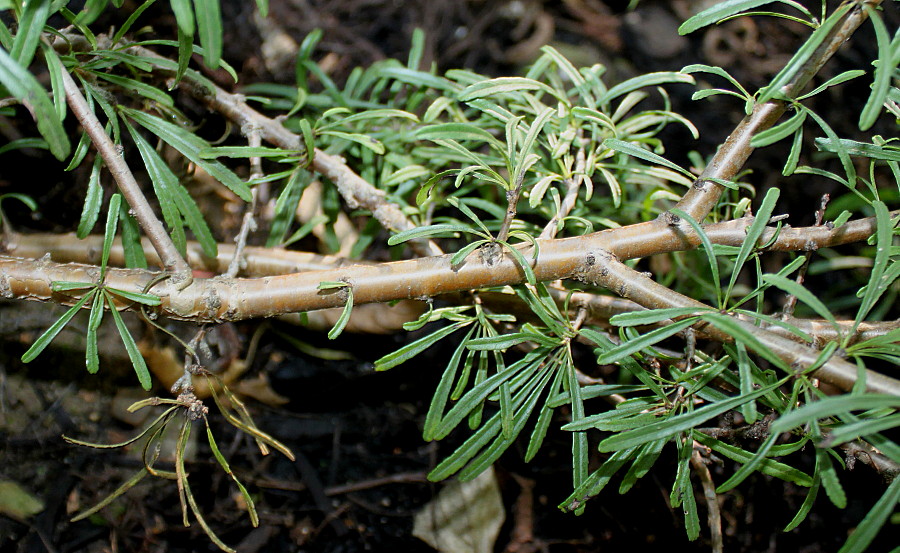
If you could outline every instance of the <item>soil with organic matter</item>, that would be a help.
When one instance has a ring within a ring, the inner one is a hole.
[[[390,335],[344,335],[332,342],[322,333],[277,322],[233,324],[233,350],[245,362],[246,405],[259,428],[290,448],[294,461],[275,451],[263,456],[254,438],[230,425],[210,399],[210,428],[219,449],[252,498],[260,524],[251,526],[248,502],[216,460],[201,422],[192,424],[187,469],[198,512],[222,540],[242,553],[300,551],[336,553],[370,551],[428,552],[434,550],[412,534],[414,517],[445,485],[428,481],[425,475],[467,437],[460,431],[439,442],[425,443],[421,433],[429,402],[451,350],[440,346],[386,373],[375,373],[372,362],[418,336],[415,332]],[[724,66],[750,91],[767,83],[807,34],[807,28],[786,21],[761,18],[736,20],[695,36],[679,37],[677,24],[704,2],[687,0],[668,2],[642,1],[631,11],[626,0],[504,1],[299,0],[271,3],[269,20],[259,20],[252,2],[221,0],[226,24],[225,57],[239,72],[241,85],[257,82],[293,83],[293,56],[306,35],[317,27],[324,33],[315,58],[337,83],[353,68],[391,57],[406,59],[414,28],[427,31],[423,61],[444,70],[461,66],[491,76],[518,74],[550,42],[580,65],[605,64],[611,81],[650,71],[677,70],[690,62]],[[178,487],[172,479],[146,478],[96,514],[72,523],[71,517],[107,497],[142,468],[140,444],[120,449],[94,449],[64,441],[61,436],[97,443],[118,443],[138,434],[162,410],[162,406],[131,413],[124,407],[141,396],[122,352],[108,346],[101,375],[86,375],[77,331],[27,366],[19,361],[24,350],[49,323],[37,320],[52,312],[21,314],[19,305],[0,303],[0,480],[16,482],[44,507],[26,518],[0,517],[0,553],[135,551],[172,553],[217,550],[192,514],[184,527]],[[702,487],[693,477],[702,519],[699,540],[686,539],[683,513],[668,504],[676,458],[671,443],[652,470],[623,495],[616,479],[577,516],[557,509],[571,492],[571,443],[562,415],[552,426],[542,450],[529,464],[522,461],[527,442],[511,448],[494,467],[505,513],[494,552],[710,551]],[[757,474],[718,498],[726,552],[835,552],[885,488],[881,477],[863,465],[840,475],[848,497],[846,509],[835,509],[821,493],[807,520],[792,532],[781,532],[804,502],[806,488]],[[61,206],[35,215],[12,203],[3,206],[9,222],[20,231],[71,231],[77,220],[87,174],[66,174],[60,164],[23,149],[0,157],[0,193],[29,192],[41,206]],[[724,97],[700,104],[689,99],[693,89],[674,87],[671,103],[701,129],[701,140],[692,142],[675,130],[663,137],[672,157],[687,166],[690,149],[709,154],[742,116],[742,107]],[[785,191],[778,211],[798,215],[793,225],[809,224],[828,182],[810,179],[810,186]],[[830,91],[817,100],[817,109],[829,111],[837,133],[857,120],[858,113],[839,113],[860,104],[846,99],[867,94],[861,85]],[[875,47],[870,28],[864,28],[824,71],[820,81],[859,64]],[[759,192],[776,183],[783,157],[776,152],[760,151],[750,160]],[[146,23],[163,32],[176,28],[165,1],[145,12]],[[724,482],[737,468],[733,462],[714,458],[708,469],[715,483]],[[98,25],[113,25],[139,4],[128,0]],[[0,119],[1,143],[21,133],[9,119]],[[156,467],[175,472],[170,451],[162,449]],[[811,445],[800,462],[810,472],[816,460]],[[884,531],[872,551],[896,546]],[[225,86],[229,76],[213,71],[208,75]],[[742,445],[754,450],[761,441],[747,436]],[[593,448],[592,469],[606,458]]]

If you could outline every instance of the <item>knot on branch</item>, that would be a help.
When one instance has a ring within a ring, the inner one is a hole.
[[[584,283],[593,285],[602,286],[601,282],[606,278],[609,273],[608,263],[616,260],[616,256],[605,250],[594,250],[587,252],[583,260],[573,272],[572,278]]]

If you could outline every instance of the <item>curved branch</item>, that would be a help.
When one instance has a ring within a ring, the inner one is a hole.
[[[526,281],[521,267],[509,253],[502,253],[488,262],[472,255],[460,266],[452,265],[450,255],[376,264],[332,265],[308,272],[251,279],[237,279],[227,284],[220,279],[198,279],[186,290],[169,289],[167,284],[157,286],[154,291],[163,297],[162,313],[173,318],[203,321],[228,321],[343,306],[341,295],[316,289],[323,281],[343,281],[353,284],[355,304],[422,298],[475,289],[519,284]],[[691,249],[700,243],[699,237],[676,226],[667,226],[654,232],[652,223],[608,230],[584,236],[540,241],[540,256],[533,269],[538,280],[549,281],[582,276],[585,252],[605,250],[620,259]],[[61,265],[43,261],[0,258],[0,295],[47,300],[51,298],[49,282],[62,280],[79,281],[85,278],[66,274],[63,266],[84,276],[91,266]],[[838,229],[815,227],[783,230],[770,249],[783,249],[800,244],[804,249],[836,245],[864,239],[874,230],[874,219],[869,218],[847,223]],[[718,242],[738,245],[751,218],[709,225],[705,231]],[[139,292],[155,273],[111,270],[108,277],[111,286]],[[299,263],[290,259],[295,255],[310,259],[310,255],[282,252],[271,255],[280,259],[269,268],[289,268]],[[246,253],[248,266],[268,254],[249,247]],[[336,258],[312,256],[324,263],[333,262]],[[219,259],[231,252],[224,245]],[[21,236],[20,250],[24,250],[26,239]],[[808,231],[811,238],[803,239]]]
[[[584,270],[579,274],[585,282],[606,288],[647,308],[656,309],[678,307],[688,307],[709,311],[710,307],[703,303],[673,291],[654,281],[646,275],[628,267],[607,252],[596,251],[587,253]],[[759,327],[750,322],[734,317],[733,322],[753,335],[786,364],[800,372],[818,361],[821,352]],[[833,355],[811,374],[845,391],[849,391],[857,380],[858,369],[856,365]],[[866,374],[867,390],[873,393],[900,395],[900,381],[867,369]],[[694,328],[721,342],[734,342],[733,336],[705,322],[699,322]]]

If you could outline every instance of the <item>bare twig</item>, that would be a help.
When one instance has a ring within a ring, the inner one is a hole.
[[[89,106],[77,85],[67,70],[62,70],[61,74],[69,106],[94,144],[117,183],[132,212],[158,253],[164,267],[179,288],[183,288],[191,284],[192,276],[189,266],[179,253],[175,245],[147,201],[127,164]]]
[[[540,236],[541,239],[550,239],[555,238],[559,227],[559,222],[567,216],[575,206],[579,191],[584,180],[588,178],[585,174],[585,158],[584,149],[580,148],[576,155],[576,165],[575,169],[570,177],[566,179],[566,193],[560,206],[559,210],[548,223],[543,230]]]
[[[397,232],[415,227],[398,207],[388,201],[384,192],[377,189],[346,166],[343,159],[316,149],[311,164],[312,168],[326,177],[334,184],[351,209],[363,208],[368,210],[386,229]],[[178,86],[242,128],[256,128],[263,139],[281,148],[293,150],[303,150],[301,138],[288,130],[278,121],[265,116],[248,106],[241,95],[232,94],[214,85],[212,90],[205,84],[193,80],[189,75],[184,75]],[[443,252],[433,241],[410,243],[421,255],[437,255]],[[146,58],[163,59],[157,53],[139,46],[132,46],[128,50]],[[159,73],[165,74],[173,71],[157,66]]]
[[[255,213],[259,196],[259,189],[255,186],[251,192],[252,196],[250,204],[246,206],[240,230],[235,240],[235,251],[224,277],[233,278],[237,276],[243,263],[243,252],[247,244],[249,233],[256,230]],[[259,147],[261,144],[260,131],[253,126],[244,131],[248,138],[249,147]],[[261,158],[255,157],[250,159],[251,169],[250,180],[264,176],[261,169]]]

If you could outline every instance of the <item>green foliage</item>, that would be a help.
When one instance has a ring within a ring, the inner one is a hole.
[[[351,252],[361,258],[377,238],[398,259],[410,241],[435,240],[448,251],[451,270],[510,258],[521,275],[516,286],[471,290],[451,306],[434,306],[404,327],[425,334],[374,362],[376,371],[392,369],[444,341],[453,347],[425,417],[423,439],[440,440],[457,431],[468,437],[429,472],[429,479],[472,479],[520,442],[527,462],[539,458],[547,433],[561,429],[572,439],[572,491],[559,507],[578,513],[622,471],[619,493],[625,493],[667,456],[677,463],[669,499],[683,511],[687,537],[696,539],[702,531],[690,472],[695,442],[740,466],[717,490],[725,494],[755,472],[809,488],[807,498],[785,530],[797,528],[813,509],[820,489],[840,509],[848,503],[834,460],[842,444],[866,439],[892,463],[900,463],[900,450],[887,434],[900,425],[896,395],[866,393],[865,372],[900,362],[896,327],[856,343],[857,328],[896,317],[900,253],[896,244],[900,151],[895,138],[861,134],[843,138],[809,100],[864,74],[861,69],[842,72],[806,93],[788,88],[853,9],[865,9],[875,31],[878,51],[870,96],[860,103],[859,131],[900,117],[898,78],[900,31],[891,36],[880,13],[865,3],[848,2],[818,18],[796,1],[727,0],[688,19],[679,29],[684,34],[743,15],[769,15],[805,23],[811,34],[769,84],[753,95],[724,68],[692,63],[678,72],[654,72],[613,84],[604,81],[604,66],[578,68],[548,45],[523,76],[491,78],[465,70],[421,68],[425,38],[416,32],[408,61],[382,60],[335,83],[315,61],[321,31],[306,36],[297,53],[293,85],[253,84],[241,89],[246,100],[278,116],[296,142],[283,147],[209,143],[179,109],[172,87],[182,81],[213,95],[215,86],[189,65],[196,52],[209,67],[236,73],[222,58],[222,24],[218,0],[170,0],[179,40],[140,43],[178,49],[177,60],[160,59],[130,48],[129,35],[153,0],[141,4],[111,38],[91,32],[90,25],[115,2],[92,0],[76,15],[58,1],[9,2],[19,27],[15,35],[0,23],[0,80],[3,94],[28,109],[42,138],[25,138],[0,147],[0,155],[16,148],[47,148],[71,170],[89,166],[87,188],[76,234],[84,239],[100,219],[106,193],[104,169],[112,160],[94,154],[85,132],[73,150],[64,126],[70,74],[116,147],[136,150],[170,240],[183,255],[193,237],[208,257],[217,256],[217,240],[187,181],[166,157],[165,148],[206,172],[243,202],[255,202],[255,189],[265,184],[274,190],[266,247],[288,246],[323,225],[333,245],[345,182],[322,173],[322,213],[294,229],[294,213],[316,170],[317,155],[341,156],[383,203],[373,208],[348,200],[362,229]],[[833,181],[838,191],[823,224],[841,228],[852,218],[873,217],[873,236],[853,257],[811,241],[789,253],[770,252],[787,228],[776,215],[781,193],[777,185],[760,194],[741,176],[697,180],[706,159],[693,154],[691,170],[671,161],[661,135],[672,124],[699,134],[689,119],[673,110],[667,89],[693,85],[695,73],[726,80],[728,87],[697,90],[695,101],[722,94],[739,98],[746,114],[767,101],[790,108],[785,120],[743,139],[746,148],[784,147],[785,187],[810,177]],[[666,288],[666,303],[657,296],[599,317],[576,294],[604,303],[606,293],[588,285],[541,283],[541,249],[549,239],[666,220],[679,240],[690,234],[700,252],[673,245],[649,276]],[[163,299],[152,294],[113,288],[106,284],[112,240],[120,234],[129,267],[146,267],[136,222],[121,195],[114,193],[106,211],[102,256],[95,282],[53,282],[54,300],[73,305],[22,356],[33,361],[82,309],[90,310],[85,333],[87,370],[99,371],[98,330],[108,309],[143,388],[151,389],[151,375],[119,311],[158,306]],[[186,524],[189,510],[220,549],[228,550],[202,517],[188,483],[183,451],[195,418],[207,419],[195,397],[157,401],[170,406],[145,433],[144,468],[95,509],[99,509],[149,474],[177,480]],[[896,478],[841,551],[864,551],[895,508],[900,488]],[[824,397],[813,372],[834,357],[845,357],[859,366],[858,382],[846,394]],[[739,412],[748,426],[770,421],[755,451],[718,438],[707,427],[729,412]],[[215,399],[227,421],[265,445],[290,453],[255,426],[241,402],[225,388],[212,384]],[[344,308],[327,337],[338,338],[351,319],[357,282],[339,276],[317,283],[318,295],[335,294]],[[172,422],[180,428],[175,472],[156,470],[151,445]],[[676,203],[686,191],[714,183],[726,191],[711,213],[696,215]],[[856,259],[868,272],[840,276],[847,290],[831,291],[809,261],[815,254],[832,268]],[[767,337],[776,332],[819,350],[800,367]],[[45,25],[56,14],[68,19],[87,43],[74,50]],[[218,465],[233,479],[257,524],[251,496],[232,472],[206,422],[207,440]],[[411,224],[390,235],[374,221],[384,204],[396,208]],[[741,239],[725,244],[714,236],[715,223],[744,215]],[[239,166],[264,158],[265,174],[244,180]],[[807,141],[841,168],[833,170],[801,150]],[[588,434],[599,436],[600,465],[591,467]],[[497,293],[521,306],[514,314],[490,303]],[[800,318],[772,306],[787,295]],[[799,450],[814,445],[814,466],[805,466]],[[602,382],[588,375],[596,364],[612,377]],[[203,370],[186,366],[182,389]],[[722,346],[698,349],[695,342],[714,337]],[[39,207],[25,195],[2,195],[34,208]],[[49,79],[38,80],[30,68],[41,64]],[[838,337],[817,342],[821,326]],[[790,13],[755,11],[769,3]]]

